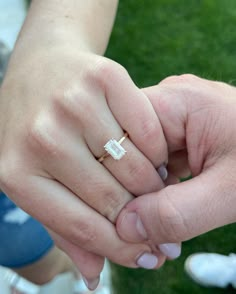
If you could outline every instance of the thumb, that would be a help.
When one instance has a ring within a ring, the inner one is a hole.
[[[213,229],[235,221],[236,217],[236,211],[235,184],[232,177],[227,177],[226,167],[228,167],[228,175],[232,174],[232,170],[230,171],[229,165],[222,165],[222,163],[216,165],[198,176],[188,181],[169,186],[160,191],[139,197],[130,202],[121,212],[117,220],[117,230],[122,239],[131,242],[139,242],[146,239],[150,240],[157,246],[160,244],[165,245],[169,244],[173,250],[177,250],[173,243],[178,243],[192,238]],[[167,246],[158,246],[162,252],[162,248]],[[168,256],[166,252],[163,253]]]

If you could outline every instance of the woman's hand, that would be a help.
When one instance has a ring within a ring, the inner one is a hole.
[[[150,102],[143,92],[136,87],[123,67],[112,61],[95,54],[88,44],[71,38],[71,33],[60,31],[58,39],[58,27],[40,34],[40,43],[36,34],[32,16],[27,21],[12,57],[0,94],[0,184],[2,189],[14,202],[49,228],[54,234],[58,246],[65,250],[79,266],[82,274],[91,280],[97,278],[102,266],[104,256],[117,263],[131,267],[155,268],[164,262],[164,257],[145,242],[130,244],[121,240],[117,234],[114,225],[121,209],[135,196],[156,191],[165,186],[156,170],[167,160],[166,144],[160,123]],[[124,134],[125,130],[129,135],[122,144],[127,153],[120,161],[108,157],[101,163],[96,159],[104,154],[104,144],[112,138],[119,140]],[[95,262],[93,271],[83,262],[85,256]],[[37,22],[35,27],[41,28]],[[157,256],[159,261],[157,266]]]

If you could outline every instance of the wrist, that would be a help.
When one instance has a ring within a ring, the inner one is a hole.
[[[116,0],[99,0],[101,1],[88,0],[84,1],[80,0],[76,1],[68,0],[40,0],[42,1],[33,0],[27,17],[21,34],[21,39],[32,46],[44,46],[48,47],[61,45],[66,43],[76,47],[77,50],[85,51],[89,51],[103,56],[107,46],[114,20],[118,1]]]
[[[95,53],[97,48],[92,48],[83,36],[74,26],[67,25],[66,21],[58,21],[54,23],[50,21],[51,17],[35,18],[33,20],[31,15],[29,15],[26,20],[22,29],[19,37],[16,44],[16,49],[17,55],[21,54],[25,55],[26,53],[32,55],[36,52],[43,50],[50,51],[55,48],[59,49],[64,47],[68,48],[69,47],[76,49],[78,51]]]
[[[18,40],[16,44],[16,50],[18,54],[21,52],[25,55],[25,53],[29,54],[37,52],[43,50],[50,51],[55,49],[66,48],[72,48],[78,51],[96,53],[96,48],[92,48],[88,42],[80,35],[74,30],[68,30],[62,25],[57,25],[57,27],[52,26],[38,23],[38,24],[33,26],[29,26],[25,24],[22,30]],[[40,26],[40,30],[38,29]]]

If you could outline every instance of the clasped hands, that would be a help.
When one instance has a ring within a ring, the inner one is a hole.
[[[205,80],[192,75],[173,76],[152,87],[140,90],[132,81],[125,69],[116,63],[100,56],[62,49],[56,55],[54,51],[39,52],[37,61],[33,55],[28,57],[23,70],[17,66],[17,61],[13,56],[0,93],[0,106],[1,110],[0,125],[0,182],[2,190],[10,196],[14,202],[45,225],[50,231],[57,245],[71,257],[91,287],[102,269],[105,256],[113,262],[129,267],[157,268],[163,265],[166,258],[172,259],[178,257],[181,251],[180,243],[212,229],[235,221],[236,213],[235,187],[236,131],[233,123],[236,113],[235,88],[227,84]],[[120,139],[126,130],[130,136],[121,144],[128,153],[120,160],[116,161],[112,157],[108,157],[101,163],[97,160],[104,152],[104,144],[111,138]],[[191,175],[194,177],[186,182],[179,183],[179,178]]]

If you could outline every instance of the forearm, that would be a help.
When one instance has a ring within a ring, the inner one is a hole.
[[[73,45],[80,50],[84,50],[93,52],[97,54],[103,54],[106,49],[114,21],[118,0],[76,0],[78,1],[72,0],[33,0],[20,37],[22,41],[20,46],[32,46],[36,48],[38,44],[42,44],[48,48],[60,44],[67,45],[65,43]]]

